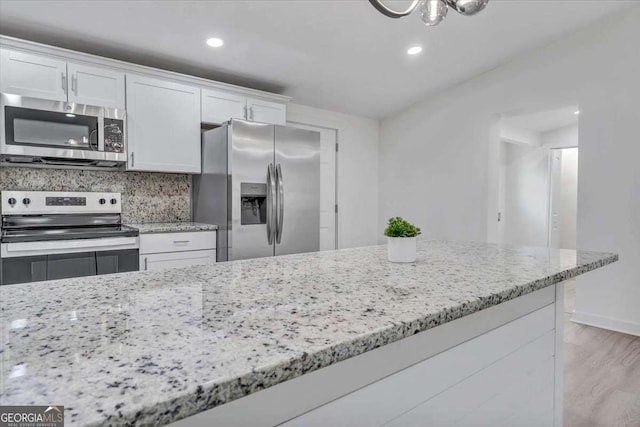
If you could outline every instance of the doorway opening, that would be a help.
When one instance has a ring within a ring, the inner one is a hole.
[[[579,108],[576,104],[563,107],[542,111],[505,115],[501,118],[499,126],[500,144],[500,168],[498,176],[498,240],[502,243],[524,246],[550,247],[576,249],[577,197],[578,149],[578,130]]]

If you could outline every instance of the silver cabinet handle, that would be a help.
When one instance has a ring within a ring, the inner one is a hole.
[[[187,244],[191,241],[189,240],[176,240],[172,242],[175,244]]]
[[[77,85],[77,76],[78,75],[74,74],[72,76],[72,90],[75,94],[76,95],[78,94]]]
[[[274,171],[273,164],[269,163],[267,171],[267,217],[266,221],[267,229],[268,244],[271,245],[273,244],[275,231],[276,228],[274,222],[275,218],[274,211],[276,196],[276,188],[274,178]]]
[[[67,88],[66,74],[63,72],[61,72],[61,80],[62,90],[66,92]]]
[[[251,107],[253,106],[249,107],[250,117],[251,120],[254,120],[254,116],[253,107]]]
[[[145,257],[144,262],[144,270],[147,270],[148,268],[148,259],[149,258]]]
[[[277,203],[276,208],[277,216],[276,239],[276,243],[280,244],[283,230],[284,210],[284,185],[282,171],[281,166],[279,163],[276,168]]]
[[[134,152],[132,152],[131,155],[131,167],[134,167]]]

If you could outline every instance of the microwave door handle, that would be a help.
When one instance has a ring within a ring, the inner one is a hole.
[[[89,148],[93,151],[98,151],[99,147],[98,148],[99,142],[97,142],[95,149],[94,146],[92,142],[92,137],[96,132],[97,134],[97,129],[93,129],[90,133],[87,141]]]
[[[104,118],[102,114],[101,113],[98,117],[97,127],[95,130],[97,133],[97,151],[104,152],[105,150],[105,140],[104,142],[105,131]]]

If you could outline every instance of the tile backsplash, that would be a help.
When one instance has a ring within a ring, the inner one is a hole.
[[[0,165],[0,190],[47,191],[97,191],[120,192],[122,196],[122,220],[129,223],[150,222],[177,222],[190,220],[190,206],[191,176],[182,174],[72,170],[5,167]]]

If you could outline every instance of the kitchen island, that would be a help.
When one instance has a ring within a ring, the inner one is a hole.
[[[395,264],[387,263],[385,245],[233,262],[210,265],[5,286],[0,289],[2,331],[1,404],[64,404],[66,425],[176,424],[181,425],[419,425],[432,417],[437,420],[481,414],[494,417],[496,408],[524,398],[530,421],[559,422],[561,381],[562,281],[616,261],[616,254],[540,248],[517,248],[487,244],[420,241],[417,263]],[[505,412],[503,418],[507,424],[513,415]]]

